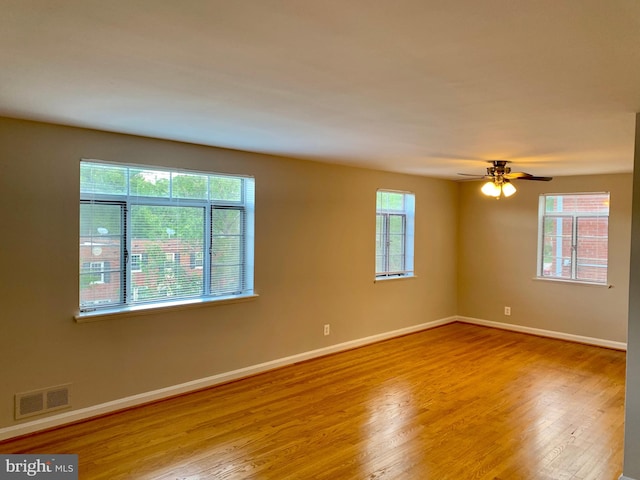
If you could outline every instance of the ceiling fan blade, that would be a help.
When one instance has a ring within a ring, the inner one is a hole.
[[[530,177],[533,175],[523,172],[511,172],[507,174],[506,173],[505,178],[512,179],[517,179],[526,177]]]
[[[550,181],[554,178],[552,177],[548,177],[536,176],[530,175],[532,176],[518,178],[518,180],[525,180],[544,181]]]
[[[527,173],[521,172],[512,172],[505,175],[505,178],[510,179],[524,180],[547,181],[551,181],[552,177],[535,176]]]
[[[470,174],[462,173],[458,173],[457,175],[470,177],[479,178],[485,178],[486,176],[487,175]]]

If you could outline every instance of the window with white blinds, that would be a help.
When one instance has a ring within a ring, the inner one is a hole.
[[[378,190],[376,201],[376,255],[375,270],[377,278],[385,278],[413,276],[413,268],[415,208],[415,197],[413,193]]]
[[[253,294],[253,266],[254,178],[99,162],[82,160],[80,167],[80,312],[125,308],[130,306],[206,298],[215,299]]]

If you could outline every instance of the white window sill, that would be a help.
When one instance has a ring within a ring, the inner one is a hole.
[[[398,276],[378,277],[374,278],[374,283],[392,281],[399,280],[403,280],[414,279],[418,277],[415,275],[401,275],[403,276]]]
[[[564,279],[544,277],[533,277],[532,280],[546,282],[570,284],[582,286],[586,286],[602,288],[606,288],[608,289],[613,288],[613,285],[606,283],[601,283],[589,282],[577,280]]]
[[[77,323],[86,323],[100,321],[115,318],[121,318],[175,311],[214,306],[245,302],[258,298],[258,294],[253,293],[240,296],[201,298],[168,302],[161,302],[127,307],[123,307],[99,309],[92,311],[80,312],[73,317]]]

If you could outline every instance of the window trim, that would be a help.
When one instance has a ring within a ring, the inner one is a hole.
[[[603,283],[589,282],[581,280],[573,280],[561,278],[547,277],[539,277],[535,276],[537,277],[532,277],[532,280],[537,281],[548,282],[578,286],[584,286],[602,288],[613,288],[613,285],[609,283]]]
[[[258,298],[259,294],[253,293],[235,296],[226,296],[207,298],[198,298],[187,300],[177,300],[172,302],[152,303],[148,303],[120,308],[108,308],[91,311],[87,310],[74,315],[74,320],[78,323],[89,323],[114,318],[123,318],[169,312],[195,309],[198,308],[224,305],[247,302]]]
[[[536,275],[533,279],[538,280],[562,283],[597,286],[609,288],[612,286],[609,282],[609,247],[608,243],[609,235],[609,231],[607,227],[607,278],[603,281],[591,281],[580,278],[577,278],[578,261],[578,256],[577,245],[579,240],[578,233],[578,227],[579,219],[592,218],[610,218],[610,208],[605,215],[594,212],[582,212],[546,213],[546,201],[547,197],[585,196],[608,195],[610,202],[611,193],[606,191],[598,191],[596,192],[580,192],[546,193],[539,195],[538,221],[538,239],[536,265]],[[544,239],[545,235],[544,224],[546,218],[572,218],[571,247],[571,278],[550,276],[544,276]]]
[[[240,302],[256,297],[254,281],[254,258],[255,178],[247,175],[234,175],[208,171],[197,171],[155,166],[119,163],[90,159],[81,159],[80,164],[101,165],[122,168],[126,175],[126,193],[118,194],[88,192],[80,191],[80,204],[114,204],[122,206],[121,217],[122,225],[120,263],[120,285],[118,302],[102,306],[98,303],[79,305],[79,312],[73,317],[78,321],[93,321],[104,317],[125,316],[209,305],[217,305]],[[133,290],[132,275],[143,270],[144,257],[143,253],[129,254],[132,250],[130,230],[130,213],[133,206],[199,207],[203,208],[205,222],[203,230],[203,248],[200,264],[192,269],[205,270],[202,278],[204,294],[179,298],[153,299],[146,302],[139,301]],[[213,210],[217,208],[230,208],[242,211],[243,225],[240,260],[244,267],[241,272],[241,290],[233,294],[212,292],[210,282],[213,265],[211,261],[211,234]],[[208,186],[212,177],[225,177],[242,180],[240,187],[240,200],[216,199],[210,192],[207,199],[177,198],[172,196],[171,187],[167,198],[131,194],[128,178],[131,170],[140,170],[168,173],[171,179],[179,173],[206,175]],[[138,265],[140,269],[133,270],[132,258],[135,254],[139,257]]]

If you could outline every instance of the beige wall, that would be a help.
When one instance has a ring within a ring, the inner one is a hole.
[[[448,181],[321,164],[129,136],[0,118],[0,218],[2,227],[0,255],[0,327],[0,427],[13,425],[13,393],[71,382],[74,407],[81,408],[340,343],[452,316],[457,311],[456,286],[458,185]],[[79,158],[88,158],[252,175],[256,176],[256,301],[77,325],[72,319],[78,304],[78,215]],[[379,187],[416,192],[416,279],[374,283],[375,191]],[[321,325],[330,322],[333,334],[324,338]]]
[[[550,182],[517,181],[518,193],[509,199],[497,200],[483,196],[478,182],[462,182],[460,191],[459,242],[458,314],[474,318],[619,342],[626,342],[627,330],[631,214],[632,174],[558,177]],[[538,196],[543,193],[595,192],[610,191],[609,246],[609,288],[535,280],[538,230]],[[504,306],[511,306],[511,317],[504,316]]]

